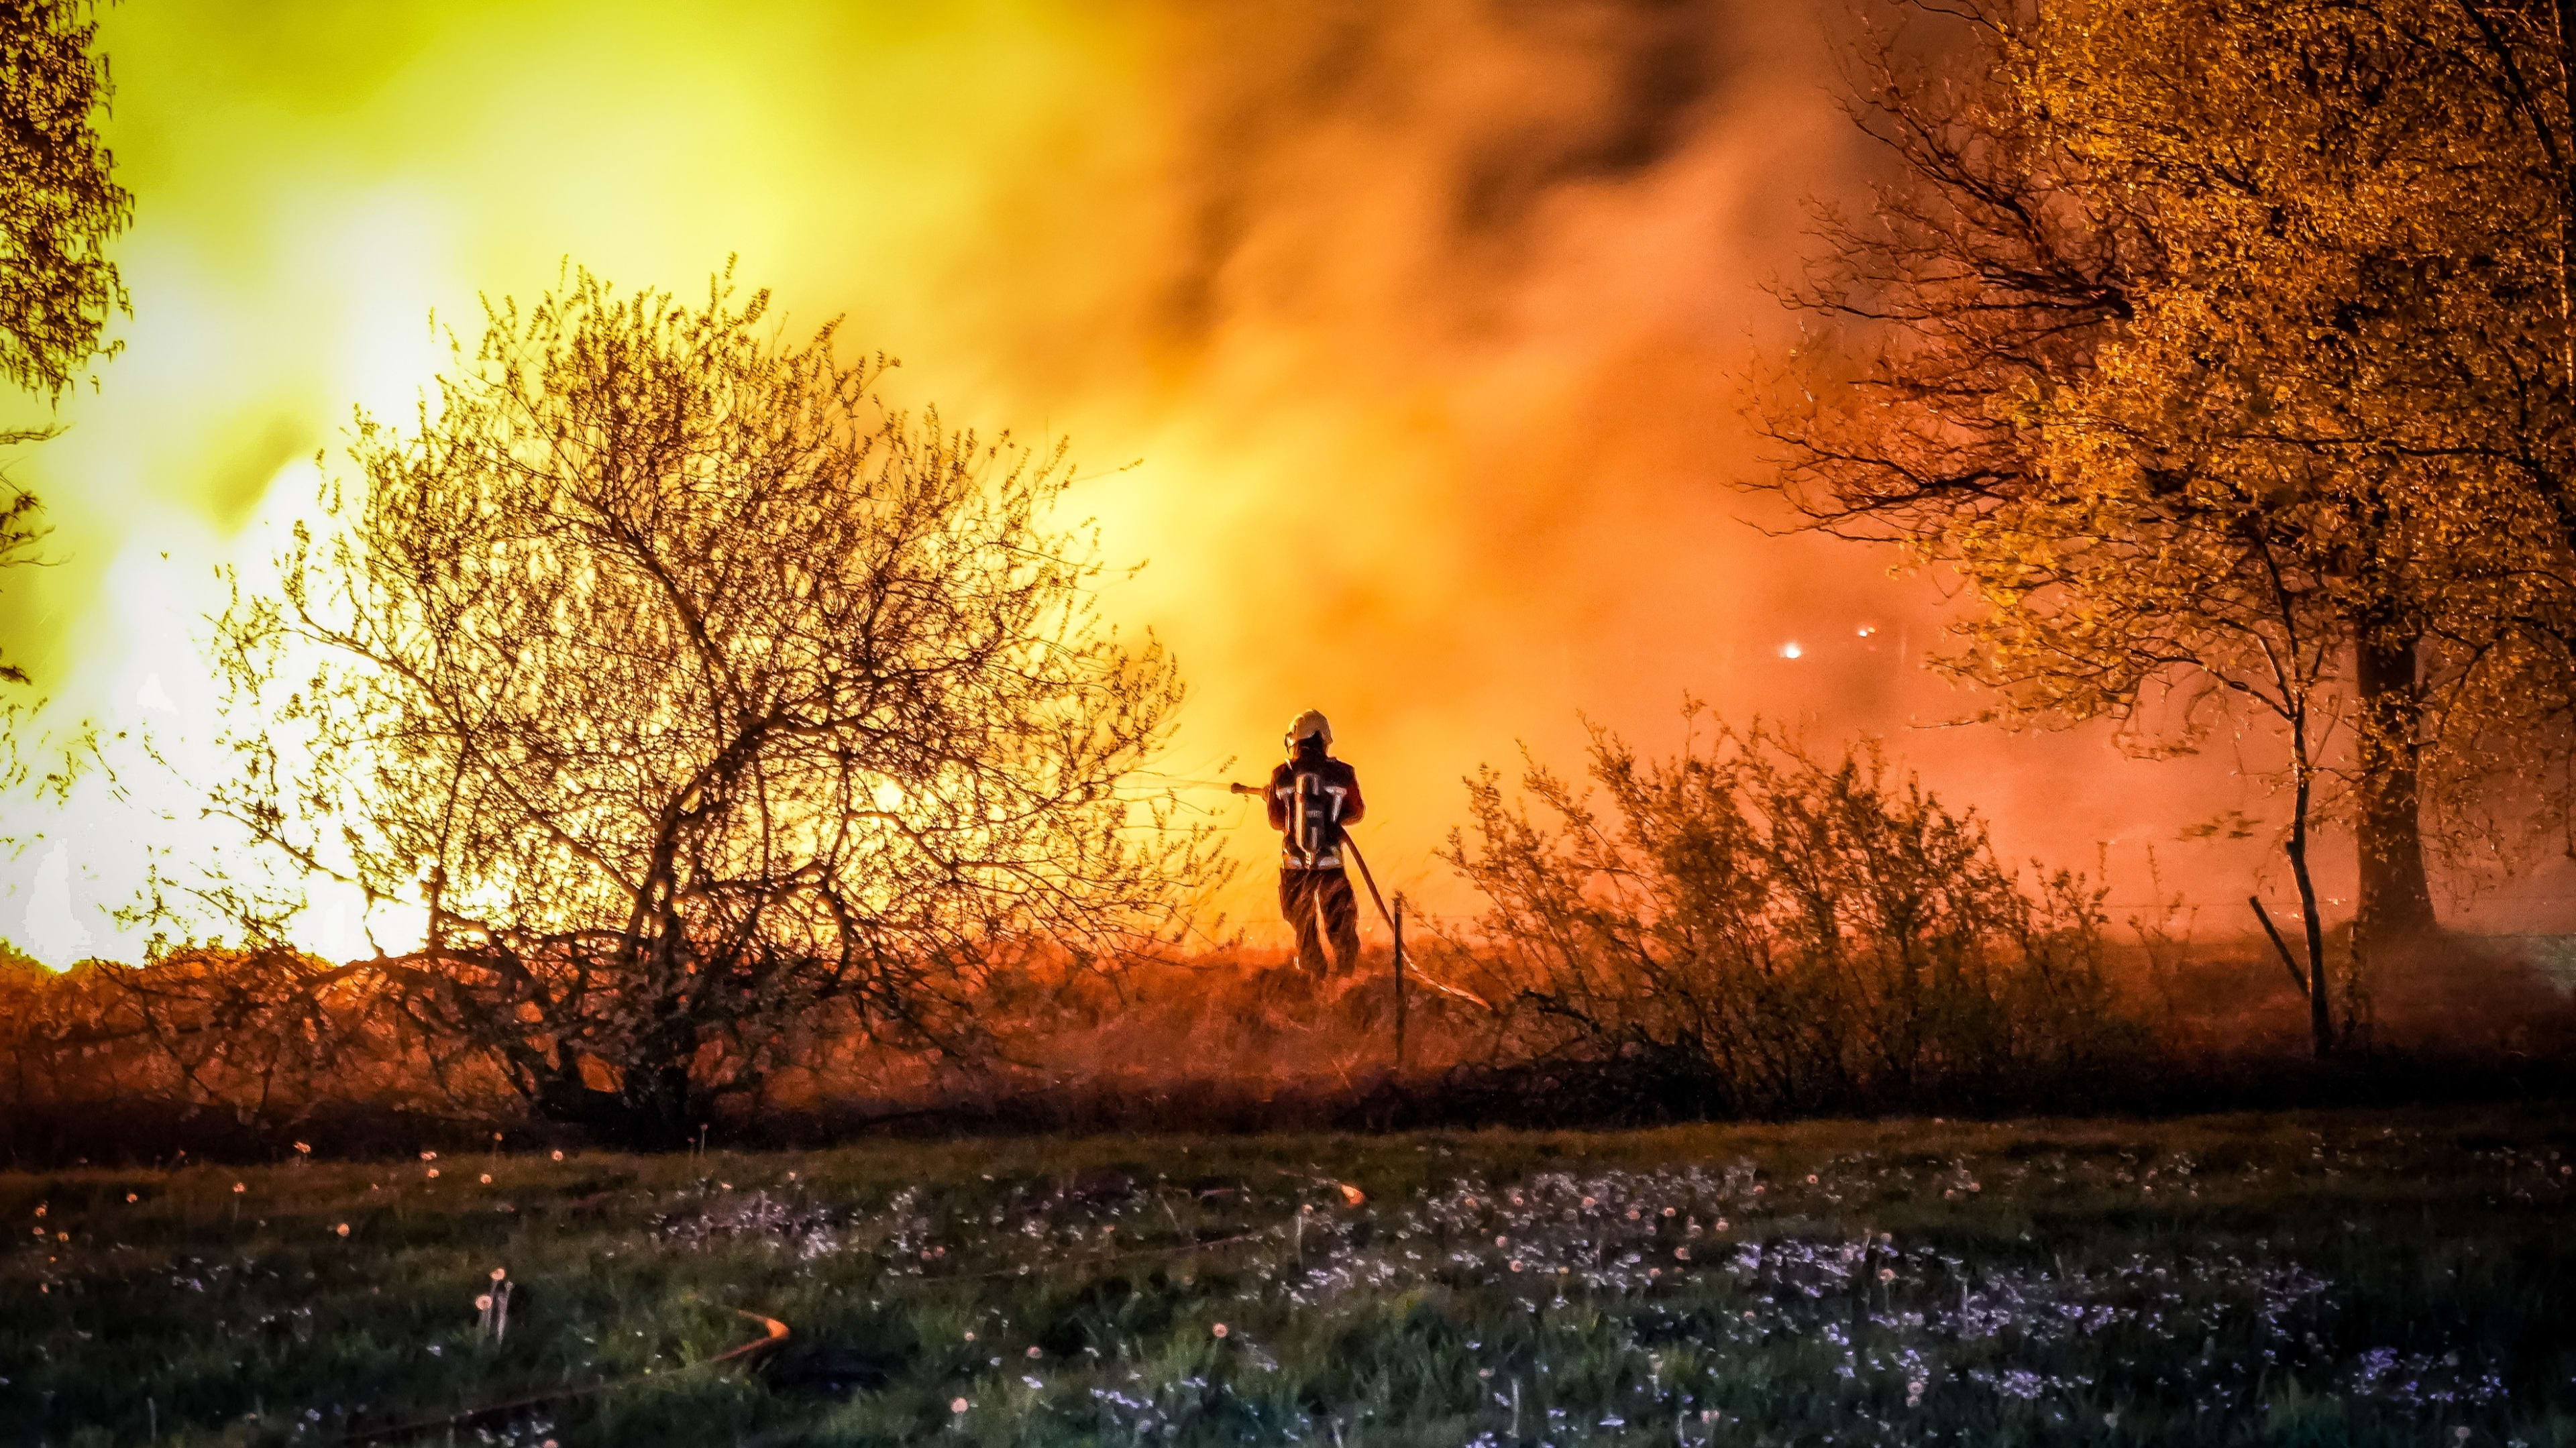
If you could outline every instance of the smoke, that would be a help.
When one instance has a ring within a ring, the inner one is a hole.
[[[153,729],[185,771],[205,768],[210,693],[189,641],[216,561],[257,559],[311,491],[313,451],[334,447],[352,404],[401,416],[441,360],[423,314],[470,327],[478,293],[533,295],[568,256],[624,284],[694,289],[729,256],[803,328],[843,314],[851,343],[902,357],[893,395],[963,422],[1070,440],[1111,559],[1150,565],[1110,585],[1110,614],[1171,644],[1195,687],[1169,773],[1184,782],[1257,777],[1296,710],[1326,709],[1373,802],[1362,836],[1384,884],[1416,890],[1433,911],[1468,908],[1430,853],[1459,811],[1461,775],[1532,749],[1572,764],[1584,711],[1652,745],[1671,739],[1685,691],[1725,710],[1885,732],[1940,785],[2000,818],[2008,846],[2088,863],[2097,840],[2136,846],[2239,799],[2221,753],[2196,771],[2121,763],[2101,741],[1905,731],[1966,710],[1918,668],[1939,602],[1861,549],[1761,531],[1780,519],[1728,485],[1760,471],[1737,401],[1753,360],[1793,335],[1762,284],[1798,265],[1807,197],[1854,199],[1868,160],[1834,103],[1826,34],[1843,9],[1721,0],[1150,0],[1074,5],[988,0],[873,7],[779,0],[739,5],[136,0],[106,17],[120,91],[110,134],[140,210],[121,255],[136,302],[126,349],[15,473],[52,504],[59,568],[0,579],[0,626],[57,700],[49,718]],[[128,770],[123,805],[96,791],[69,814],[12,805],[9,834],[43,840],[7,869],[0,936],[60,906],[30,892],[57,842],[83,920],[131,895],[147,841],[184,852],[213,842],[175,778]],[[1269,843],[1239,802],[1194,782],[1186,797],[1258,864]],[[1236,905],[1260,922],[1258,869]]]
[[[1022,414],[1053,418],[1096,461],[1142,461],[1101,488],[1112,537],[1153,559],[1127,602],[1175,643],[1199,692],[1177,773],[1203,778],[1235,753],[1262,767],[1287,716],[1310,703],[1329,712],[1375,803],[1367,838],[1384,872],[1447,907],[1460,902],[1428,854],[1457,812],[1459,778],[1486,760],[1510,764],[1520,741],[1564,758],[1582,739],[1577,710],[1662,735],[1687,688],[1734,712],[1832,712],[1901,687],[1893,634],[1855,668],[1835,650],[1800,677],[1779,677],[1781,642],[1807,631],[1851,635],[1900,607],[1872,560],[1745,526],[1761,505],[1726,485],[1757,470],[1736,403],[1756,351],[1785,344],[1787,325],[1761,284],[1797,264],[1806,195],[1848,186],[1855,140],[1831,102],[1817,24],[1795,8],[1702,3],[1432,5],[1213,5],[1158,10],[1146,52],[1151,135],[1127,185],[1071,169],[1030,177],[998,199],[985,244],[960,262],[957,295],[994,272],[1033,280],[1033,288],[982,293],[990,349],[1020,360],[1001,380]]]

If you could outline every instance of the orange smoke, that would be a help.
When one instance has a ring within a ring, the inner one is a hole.
[[[1070,437],[1111,559],[1151,564],[1110,589],[1110,613],[1171,643],[1196,689],[1169,772],[1257,865],[1269,855],[1259,818],[1209,783],[1258,775],[1295,710],[1325,708],[1373,800],[1363,841],[1382,878],[1439,912],[1469,908],[1430,853],[1460,810],[1459,777],[1528,743],[1570,761],[1582,710],[1655,744],[1687,690],[1726,711],[1885,731],[1946,790],[2003,818],[2007,847],[2086,862],[2106,839],[2144,898],[2137,846],[2237,799],[2220,757],[2195,770],[2122,764],[2098,741],[1901,732],[1964,710],[1915,666],[1936,627],[1929,587],[1885,578],[1885,556],[1757,531],[1761,507],[1726,486],[1760,468],[1735,406],[1753,359],[1792,337],[1761,284],[1797,265],[1808,196],[1855,198],[1866,152],[1834,107],[1822,14],[1745,0],[1375,4],[1168,0],[1074,7],[1005,0],[862,9],[806,0],[723,6],[355,0],[136,2],[106,13],[120,95],[110,136],[140,204],[121,257],[135,298],[127,348],[17,473],[53,504],[59,569],[4,581],[0,621],[57,700],[48,720],[153,728],[180,770],[127,769],[123,805],[94,790],[68,813],[19,800],[6,823],[27,846],[0,878],[0,932],[45,957],[131,947],[99,911],[131,900],[149,842],[183,854],[220,848],[186,789],[214,701],[187,639],[215,561],[255,558],[312,486],[307,458],[334,445],[352,404],[402,414],[438,360],[423,315],[471,324],[477,292],[533,294],[567,255],[621,282],[691,288],[732,253],[802,329],[846,311],[848,338],[904,359],[892,393],[960,420]],[[2203,860],[2212,878],[2246,875],[2259,841]],[[1256,867],[1237,913],[1267,925]],[[356,921],[341,919],[324,947],[360,948]]]

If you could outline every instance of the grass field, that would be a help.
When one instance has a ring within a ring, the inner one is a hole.
[[[2576,1445],[2576,1120],[2531,1107],[2123,1122],[1839,1123],[1648,1132],[897,1143],[793,1155],[446,1155],[436,1160],[0,1176],[0,1439],[60,1445],[388,1441],[545,1444],[1231,1444],[2348,1443]],[[428,1426],[456,1410],[606,1383],[607,1387]],[[780,1321],[786,1340],[722,1364],[705,1361],[763,1336]],[[507,1316],[476,1306],[506,1285]]]

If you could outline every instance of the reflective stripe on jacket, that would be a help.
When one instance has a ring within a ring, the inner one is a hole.
[[[1265,792],[1269,821],[1283,836],[1282,869],[1341,869],[1341,828],[1362,818],[1365,807],[1353,767],[1316,750],[1304,752],[1275,768]]]

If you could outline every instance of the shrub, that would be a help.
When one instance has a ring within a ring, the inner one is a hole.
[[[641,1142],[672,1144],[783,1065],[798,1022],[845,1008],[852,1027],[909,1047],[951,1049],[978,1032],[974,1005],[1033,940],[1087,960],[1159,942],[1207,865],[1201,839],[1127,784],[1167,736],[1181,685],[1156,644],[1120,639],[1094,615],[1092,537],[1051,523],[1073,478],[1061,459],[885,407],[873,389],[883,365],[839,360],[832,328],[794,344],[765,326],[766,292],[737,305],[722,278],[699,308],[654,291],[621,295],[584,271],[530,309],[493,307],[479,349],[462,346],[411,430],[362,419],[350,451],[359,479],[329,482],[268,583],[242,589],[216,627],[217,660],[237,706],[239,771],[209,801],[296,880],[332,874],[376,901],[419,901],[427,918],[420,948],[359,963],[363,988],[462,1070],[498,1075],[540,1114]],[[260,963],[242,995],[311,1022],[331,1015],[311,992],[342,980],[288,969],[298,893],[279,899],[220,870],[194,897]],[[231,981],[190,997],[198,1009],[233,998]]]
[[[1483,961],[1484,992],[1512,1017],[1500,1049],[1604,1088],[1646,1091],[1645,1115],[1770,1113],[1976,1094],[2092,1068],[2142,1038],[2107,984],[2101,891],[2069,871],[2042,872],[2029,884],[1999,862],[1975,813],[1952,811],[1910,775],[1896,779],[1873,742],[1828,760],[1769,727],[1701,729],[1695,706],[1690,737],[1676,757],[1650,762],[1610,732],[1595,729],[1586,790],[1534,763],[1522,778],[1523,803],[1507,803],[1501,777],[1489,769],[1470,783],[1470,821],[1444,853],[1490,904],[1460,962]]]

